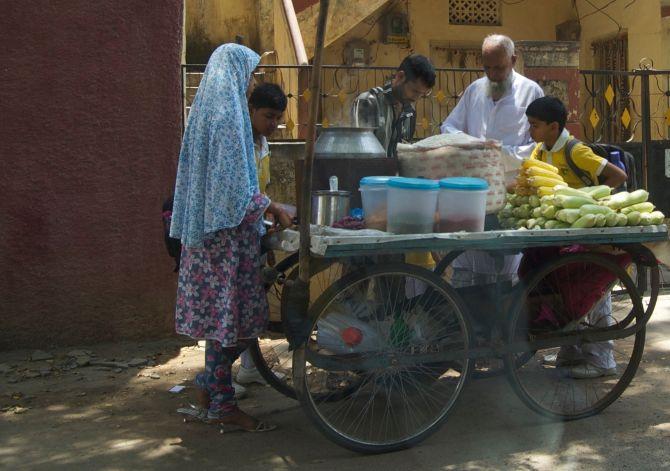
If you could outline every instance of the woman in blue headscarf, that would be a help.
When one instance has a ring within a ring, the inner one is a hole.
[[[267,431],[275,427],[253,418],[239,410],[235,401],[231,375],[231,365],[247,345],[247,341],[256,338],[265,328],[268,317],[268,306],[260,271],[260,238],[263,232],[262,215],[269,211],[283,228],[290,225],[290,217],[259,191],[247,98],[253,86],[253,72],[261,58],[246,47],[234,44],[224,44],[213,53],[207,66],[191,109],[180,152],[170,234],[183,242],[176,305],[176,332],[198,339],[206,339],[205,372],[196,376],[200,405],[207,406],[206,417],[209,421],[250,431]]]

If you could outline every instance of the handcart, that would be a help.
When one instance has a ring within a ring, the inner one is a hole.
[[[659,291],[658,261],[642,243],[668,240],[667,226],[663,226],[411,235],[349,236],[312,235],[312,277],[329,272],[329,284],[318,297],[312,297],[307,318],[286,308],[282,311],[285,334],[295,349],[291,357],[292,379],[279,381],[291,394],[296,393],[310,419],[328,438],[345,447],[363,453],[387,452],[416,445],[438,429],[453,409],[468,379],[503,372],[520,399],[535,412],[557,419],[572,421],[601,412],[621,395],[635,375],[644,349],[645,327],[653,311]],[[526,251],[518,280],[497,280],[490,284],[454,287],[449,282],[449,263],[463,250],[483,250],[498,260],[504,255]],[[570,374],[577,351],[587,356],[592,349],[612,345],[615,365],[601,377],[577,379]],[[429,251],[446,254],[434,271],[400,262],[405,252]],[[292,288],[285,278],[282,299]]]
[[[306,148],[299,205],[301,210],[299,268],[289,272],[277,270],[277,279],[285,279],[279,298],[283,330],[292,349],[291,382],[281,380],[298,399],[315,426],[334,442],[355,451],[378,454],[415,445],[437,430],[453,409],[468,378],[504,372],[521,400],[534,411],[559,420],[581,419],[602,411],[620,396],[635,375],[644,348],[645,326],[653,311],[659,290],[658,262],[643,243],[668,240],[667,226],[412,235],[345,236],[311,235],[309,226],[315,131],[319,100],[310,100],[306,136]],[[449,282],[449,267],[456,253],[480,249],[499,261],[503,255],[525,251],[526,263],[517,280],[496,280],[492,283],[456,286]],[[579,358],[605,346],[613,354],[612,365],[596,378],[576,378],[571,369]],[[329,0],[320,0],[310,86],[311,96],[319,96],[322,59]],[[423,251],[446,253],[435,271],[403,263],[402,254]],[[316,278],[325,272],[338,274],[319,296],[312,299]],[[276,380],[273,363],[266,361],[266,375]],[[255,357],[268,361],[259,347]]]

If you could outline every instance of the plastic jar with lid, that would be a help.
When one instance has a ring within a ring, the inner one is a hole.
[[[363,210],[363,215],[367,229],[375,229],[383,231],[387,231],[387,186],[388,180],[393,177],[385,176],[369,176],[361,179],[359,189],[361,195]]]
[[[439,217],[438,232],[457,232],[461,231],[472,232],[480,232],[484,230],[486,211],[486,199],[489,187],[487,181],[479,178],[463,177],[444,178],[439,181],[440,190],[438,201]]]
[[[416,178],[394,177],[388,180],[387,214],[388,214],[387,228],[389,232],[402,234],[423,233],[433,233],[439,188],[438,182],[434,180]]]

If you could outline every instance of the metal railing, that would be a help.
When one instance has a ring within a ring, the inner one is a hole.
[[[623,144],[628,143],[640,143],[642,182],[646,187],[648,168],[652,142],[670,139],[670,70],[641,69],[632,71],[580,70],[582,81],[580,92],[580,120],[584,140],[591,142],[599,142]]]
[[[646,183],[651,142],[670,139],[670,70],[641,69],[632,71],[580,70],[580,107],[577,118],[581,126],[581,138],[587,142],[634,143],[641,145],[642,181]],[[325,65],[322,72],[321,111],[318,124],[324,126],[350,124],[349,110],[353,101],[360,93],[388,82],[396,71],[396,67],[360,67]],[[438,133],[440,125],[456,105],[466,87],[484,74],[481,69],[438,68],[436,72],[436,83],[431,94],[416,103],[417,117],[416,137],[420,139]],[[261,65],[257,70],[258,79],[279,84],[290,99],[284,122],[272,140],[290,140],[303,138],[307,120],[307,105],[311,98],[308,88],[311,65]],[[204,70],[205,64],[182,65],[183,113],[184,124]]]
[[[582,70],[581,102],[582,106],[580,121],[586,138],[591,141],[623,142],[644,141],[646,134],[650,140],[664,140],[669,138],[668,129],[670,122],[670,71],[658,70],[613,71],[601,70]]]
[[[322,72],[321,110],[318,124],[322,126],[350,124],[349,110],[353,101],[359,94],[376,86],[381,86],[392,79],[397,67],[359,67],[324,65]],[[436,70],[436,83],[431,94],[416,103],[417,117],[416,138],[423,138],[439,132],[439,126],[455,106],[466,87],[484,74],[481,69],[471,69],[441,68]],[[311,98],[308,88],[311,66],[289,65],[261,65],[257,70],[257,78],[280,85],[289,98],[289,103],[285,116],[285,123],[273,137],[273,140],[300,139],[307,122],[306,106]],[[188,64],[182,66],[184,124],[205,66],[201,64]]]

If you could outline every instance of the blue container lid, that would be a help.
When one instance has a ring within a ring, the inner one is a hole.
[[[481,178],[463,177],[454,177],[450,178],[445,178],[440,180],[439,183],[440,188],[465,191],[475,191],[488,190],[489,186],[487,181]]]
[[[439,189],[439,184],[436,180],[417,178],[393,177],[388,180],[388,186],[390,187],[406,189],[419,190],[434,190]]]
[[[369,176],[363,177],[360,181],[360,186],[386,186],[386,185],[391,177],[389,176]]]

